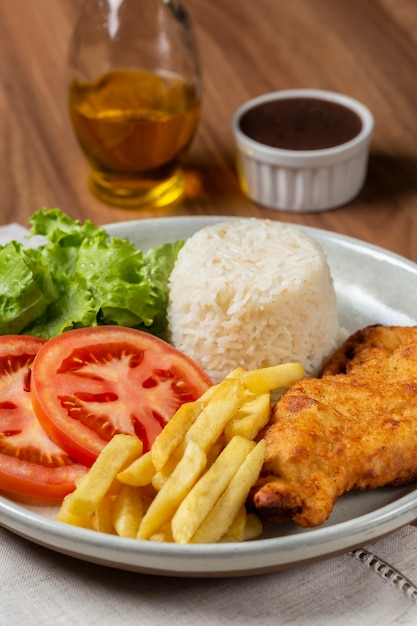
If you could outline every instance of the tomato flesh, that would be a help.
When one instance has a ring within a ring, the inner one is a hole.
[[[145,450],[149,449],[156,437],[181,404],[197,399],[212,383],[208,377],[194,362],[165,342],[145,332],[118,326],[102,326],[68,331],[51,339],[42,346],[33,362],[31,387],[33,405],[39,420],[49,436],[71,456],[86,465],[90,466],[108,441],[117,433],[134,434],[142,440]]]
[[[25,336],[8,335],[0,337],[0,489],[27,496],[55,499],[60,499],[74,489],[74,483],[77,477],[86,472],[86,467],[76,462],[46,435],[37,418],[32,406],[30,388],[30,377],[32,362],[40,347],[44,344],[44,340]]]

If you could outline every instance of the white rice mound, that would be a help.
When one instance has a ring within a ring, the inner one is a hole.
[[[344,335],[339,326],[337,304],[332,278],[325,254],[319,244],[297,227],[279,222],[252,218],[218,223],[201,229],[187,240],[180,252],[170,278],[168,310],[168,325],[171,343],[199,364],[216,384],[238,366],[251,370],[287,362],[301,362],[309,375],[317,375],[327,359],[339,345]]]

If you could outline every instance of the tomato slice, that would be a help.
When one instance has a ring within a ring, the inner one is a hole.
[[[36,354],[43,344],[45,340],[24,336],[7,335],[0,337],[0,489],[27,496],[55,499],[61,498],[73,490],[76,478],[87,471],[86,467],[76,462],[47,436],[40,424],[32,407],[30,388],[30,377],[31,365]]]
[[[119,326],[101,326],[71,330],[52,338],[41,347],[33,363],[31,385],[33,406],[42,425],[51,438],[74,458],[88,466],[92,464],[106,443],[117,433],[134,434],[142,440],[145,450],[149,449],[154,440],[182,403],[197,399],[212,383],[206,374],[190,359],[167,343],[145,332]]]

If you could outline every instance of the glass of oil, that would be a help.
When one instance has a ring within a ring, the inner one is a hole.
[[[198,127],[201,108],[201,76],[197,45],[191,21],[181,0],[86,0],[74,30],[70,48],[69,112],[76,138],[90,166],[88,183],[93,194],[101,201],[112,206],[138,208],[162,207],[174,203],[184,194],[183,162]]]

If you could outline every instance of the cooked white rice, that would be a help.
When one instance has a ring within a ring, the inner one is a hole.
[[[174,346],[192,358],[206,370],[214,382],[218,382],[238,365],[250,370],[291,361],[302,362],[307,374],[316,375],[325,361],[339,344],[341,337],[335,293],[327,259],[319,244],[297,227],[274,221],[251,219],[222,222],[202,229],[185,242],[171,275],[168,311],[170,338]]]

